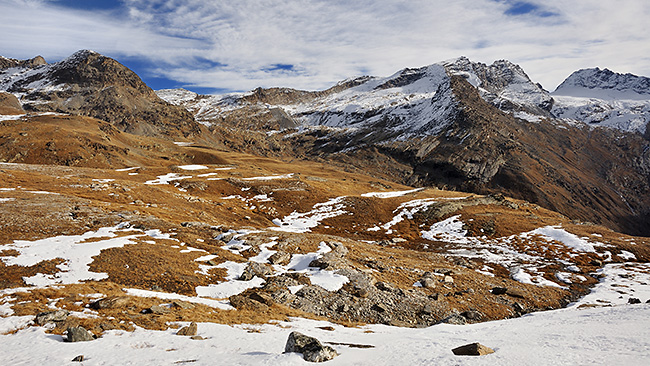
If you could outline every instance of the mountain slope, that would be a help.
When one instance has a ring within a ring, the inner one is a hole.
[[[497,192],[534,202],[577,219],[598,222],[626,232],[650,234],[648,208],[650,160],[646,142],[641,137],[612,130],[594,129],[577,122],[567,123],[554,119],[552,113],[554,100],[547,91],[531,81],[521,68],[506,61],[499,61],[489,66],[460,58],[417,69],[405,69],[387,78],[365,77],[326,93],[296,91],[288,89],[259,89],[250,93],[217,97],[194,97],[183,99],[182,104],[198,112],[217,135],[225,137],[223,143],[231,148],[272,156],[294,156],[321,161],[330,160],[342,167],[412,185],[441,187],[482,193]],[[283,120],[301,125],[297,131],[269,132],[289,127]],[[174,91],[160,91],[160,96],[175,103]],[[245,137],[236,132],[244,125],[260,132],[247,131]],[[249,142],[245,144],[231,142],[242,138]],[[197,100],[210,100],[210,104],[197,104]]]
[[[8,63],[0,73],[0,89],[19,96],[24,108],[29,111],[50,112],[59,112],[92,117],[104,120],[113,124],[120,130],[140,135],[155,136],[182,137],[198,134],[200,130],[190,114],[185,110],[164,102],[132,71],[110,58],[88,50],[82,50],[64,60],[50,65],[37,62]]]

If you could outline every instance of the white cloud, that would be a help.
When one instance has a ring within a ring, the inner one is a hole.
[[[59,8],[42,1],[0,0],[0,30],[6,35],[0,43],[2,51],[13,57],[27,57],[38,53],[60,58],[81,48],[91,48],[119,59],[120,55],[145,57],[153,61],[152,68],[158,74],[190,85],[239,90],[248,90],[258,86],[285,86],[309,89],[325,88],[344,78],[364,74],[386,76],[404,67],[416,67],[463,55],[473,60],[489,63],[497,59],[508,59],[521,65],[533,79],[552,89],[574,70],[594,66],[607,67],[615,71],[650,75],[650,34],[646,20],[650,15],[650,4],[645,0],[599,1],[530,0],[525,2],[538,10],[527,14],[505,15],[515,2],[508,0],[385,0],[381,1],[307,0],[170,1],[154,0],[125,0],[122,11],[92,12]],[[292,70],[268,70],[277,64],[296,65]]]

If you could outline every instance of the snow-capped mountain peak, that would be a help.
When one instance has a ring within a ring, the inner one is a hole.
[[[629,73],[623,74],[614,72],[608,69],[592,68],[578,70],[569,76],[552,94],[558,95],[607,99],[650,100],[650,78],[634,75]]]
[[[643,134],[647,133],[647,126],[650,121],[650,78],[628,74],[615,73],[607,69],[594,68],[579,70],[570,75],[552,94],[556,102],[552,111],[556,117],[576,120],[587,123],[593,126],[600,126],[619,129],[625,131]]]
[[[483,98],[487,101],[503,110],[508,111],[546,116],[553,103],[552,97],[540,85],[533,82],[531,80],[521,67],[507,60],[498,60],[489,65],[478,62],[473,62],[464,56],[459,58],[440,62],[450,74],[463,76],[474,86],[478,88]]]

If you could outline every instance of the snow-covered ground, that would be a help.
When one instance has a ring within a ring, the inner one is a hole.
[[[625,305],[591,308],[578,308],[581,302],[567,309],[529,314],[519,318],[461,326],[445,324],[419,329],[372,325],[355,328],[347,328],[328,322],[298,319],[270,324],[233,326],[205,323],[198,324],[198,333],[205,340],[192,340],[175,334],[176,330],[157,331],[138,329],[134,332],[110,331],[93,342],[64,343],[61,336],[46,334],[44,327],[30,327],[9,335],[0,335],[0,363],[8,365],[57,364],[76,364],[70,361],[78,355],[84,355],[83,365],[168,365],[181,364],[204,365],[306,365],[300,354],[283,354],[285,342],[290,332],[299,331],[327,342],[374,346],[370,348],[357,348],[346,345],[332,345],[341,354],[327,365],[626,365],[647,365],[650,361],[650,304]],[[478,342],[495,350],[493,354],[479,357],[455,356],[450,349],[472,342]],[[32,317],[9,317],[0,318],[0,332],[21,327],[31,321]],[[608,281],[616,281],[620,274],[605,271],[606,279],[590,296],[605,297],[610,295]],[[650,278],[647,273],[637,286],[647,289]],[[334,331],[323,330],[317,327],[333,327]]]

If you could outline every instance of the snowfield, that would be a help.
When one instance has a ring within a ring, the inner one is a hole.
[[[70,361],[78,355],[84,355],[84,365],[169,365],[180,364],[203,365],[303,365],[307,364],[298,353],[282,353],[290,331],[298,331],[315,337],[324,342],[342,343],[373,346],[373,348],[357,348],[344,345],[333,345],[340,355],[325,364],[330,365],[556,365],[646,365],[650,360],[650,304],[639,304],[583,309],[573,308],[530,314],[519,318],[461,326],[443,324],[421,329],[402,328],[377,325],[348,328],[327,322],[298,319],[272,324],[233,326],[205,323],[198,324],[198,333],[205,340],[197,340],[175,335],[176,330],[152,331],[139,328],[135,332],[111,331],[93,342],[63,343],[61,336],[46,334],[44,327],[30,327],[9,335],[0,335],[0,363],[8,365],[35,364],[75,364]],[[452,348],[477,341],[494,349],[496,353],[479,357],[456,356],[451,352]],[[0,330],[9,330],[28,323],[33,317],[0,317]],[[316,327],[333,327],[335,331],[326,331]]]

